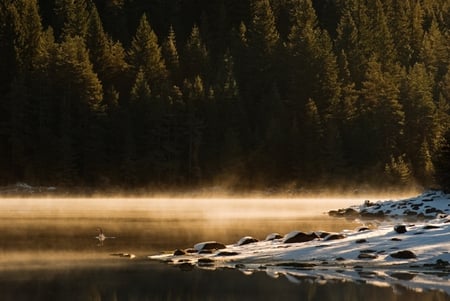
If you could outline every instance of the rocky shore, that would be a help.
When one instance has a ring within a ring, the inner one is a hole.
[[[450,293],[450,218],[447,214],[450,208],[450,196],[438,191],[431,191],[411,199],[396,201],[382,201],[375,203],[367,201],[361,205],[329,212],[331,216],[351,218],[392,218],[375,227],[362,226],[353,230],[344,230],[338,233],[331,233],[319,230],[312,232],[293,231],[284,235],[273,233],[262,239],[246,236],[229,245],[214,241],[198,243],[191,248],[178,249],[173,252],[149,256],[150,259],[177,266],[185,270],[196,268],[216,269],[227,268],[238,269],[245,273],[264,272],[273,277],[283,275],[291,281],[355,281],[384,283],[386,285],[399,285],[415,289],[438,289]],[[417,220],[413,223],[409,219],[414,215]]]

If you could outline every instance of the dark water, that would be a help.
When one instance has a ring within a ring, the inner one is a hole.
[[[236,270],[219,270],[215,271],[196,269],[187,271],[148,260],[147,256],[166,250],[189,247],[198,242],[208,240],[217,240],[227,244],[235,242],[245,235],[251,235],[260,239],[273,232],[284,234],[293,230],[315,230],[336,231],[355,228],[361,224],[345,220],[328,218],[323,212],[330,208],[337,208],[362,201],[360,200],[324,199],[246,199],[27,199],[23,200],[3,199],[0,204],[0,300],[384,300],[450,300],[448,295],[434,291],[418,292],[399,287],[383,287],[351,282],[342,283],[333,282],[319,283],[305,281],[299,284],[295,284],[282,277],[274,279],[262,272],[246,275]],[[97,227],[102,227],[106,235],[117,237],[105,241],[102,246],[95,238]],[[131,253],[137,256],[133,259],[110,256],[114,253]]]

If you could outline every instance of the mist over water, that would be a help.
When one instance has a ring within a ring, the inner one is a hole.
[[[296,299],[300,295],[312,295],[311,300],[322,300],[331,296],[336,300],[360,300],[368,294],[383,294],[386,300],[432,300],[439,293],[402,292],[403,299],[390,289],[350,283],[344,284],[330,283],[320,286],[307,282],[301,285],[289,283],[286,279],[271,279],[262,273],[246,277],[238,271],[207,271],[195,270],[188,273],[149,261],[147,256],[167,250],[172,251],[177,248],[188,248],[201,241],[216,240],[226,244],[234,243],[247,234],[263,240],[269,233],[277,232],[283,235],[293,230],[310,231],[316,230],[337,231],[356,228],[360,223],[343,219],[329,218],[326,211],[361,203],[367,198],[221,198],[217,197],[199,198],[98,198],[5,198],[0,200],[0,288],[2,300],[170,300],[174,298],[186,300],[248,300],[256,298],[283,299]],[[106,236],[116,237],[100,243],[96,238],[98,226],[102,228]],[[133,260],[110,255],[117,253],[131,253],[137,256]]]
[[[142,257],[163,251],[190,247],[199,241],[216,240],[228,244],[236,242],[243,236],[250,235],[260,239],[273,232],[284,234],[294,230],[310,231],[315,230],[337,231],[345,228],[352,229],[358,225],[353,222],[329,218],[325,212],[331,208],[338,208],[361,202],[361,199],[343,199],[251,198],[14,198],[0,200],[0,230],[2,234],[0,248],[0,267],[7,268],[16,267],[18,262],[27,264],[19,264],[20,268],[51,264],[57,266],[67,261],[111,260],[110,254],[119,252],[132,253]],[[98,226],[102,228],[107,236],[116,237],[106,240],[101,246],[96,238]]]

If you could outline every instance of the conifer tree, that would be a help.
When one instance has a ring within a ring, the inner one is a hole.
[[[167,65],[167,68],[169,72],[171,80],[173,80],[176,84],[180,85],[181,81],[180,66],[180,60],[177,48],[175,32],[172,26],[170,26],[168,35],[165,41],[164,41],[162,49],[164,58]]]
[[[87,32],[89,20],[89,13],[87,4],[87,0],[55,0],[55,13],[59,21],[58,28],[62,28],[61,33],[61,39],[69,36],[73,37],[78,36],[85,38]]]
[[[429,179],[432,172],[430,155],[436,151],[440,142],[440,129],[437,123],[436,106],[433,100],[433,78],[427,71],[425,65],[416,63],[410,71],[404,85],[404,107],[406,119],[405,136],[408,147],[407,153],[414,165],[416,175],[422,180]]]
[[[396,156],[398,155],[400,143],[403,135],[404,122],[405,116],[403,109],[399,101],[399,83],[388,73],[381,71],[381,64],[372,59],[369,63],[361,94],[359,111],[361,109],[362,124],[358,124],[358,129],[362,135],[360,142],[364,148],[363,152],[373,163],[379,161],[387,163],[391,155]]]
[[[134,73],[137,74],[141,68],[149,82],[152,91],[157,95],[161,92],[161,85],[163,85],[168,75],[165,63],[161,52],[161,48],[158,43],[158,39],[155,33],[152,29],[145,14],[144,14],[140,20],[136,33],[132,40],[128,55],[129,61]]]
[[[193,79],[197,76],[200,76],[203,80],[209,76],[209,55],[205,45],[202,40],[198,26],[194,25],[191,32],[186,45],[183,57],[183,66],[184,74],[186,78]]]

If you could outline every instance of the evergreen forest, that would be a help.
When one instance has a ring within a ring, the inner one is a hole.
[[[399,187],[416,184],[426,187],[450,187],[450,148],[448,144],[450,121],[450,1],[440,0],[0,0],[0,184],[5,185],[21,181],[36,185],[46,185],[135,188],[141,187],[186,188],[221,185],[242,189],[290,185],[294,187],[335,186],[344,183]]]

